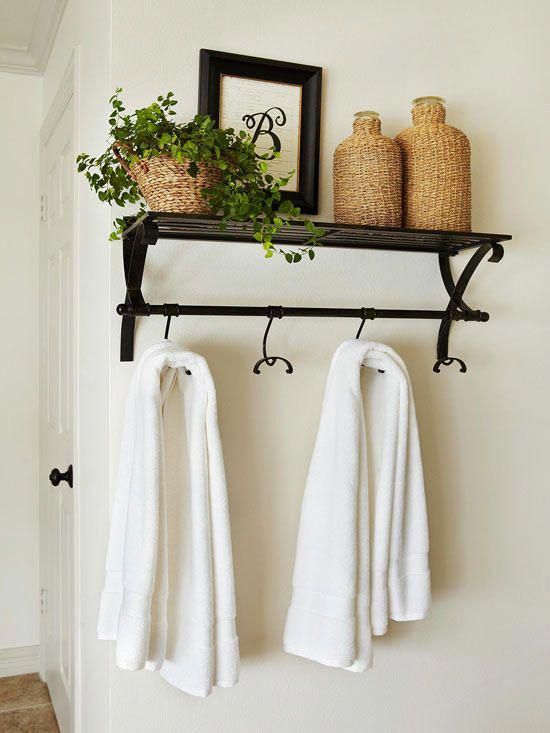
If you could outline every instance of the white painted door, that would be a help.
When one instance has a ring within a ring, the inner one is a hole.
[[[41,638],[42,658],[41,671],[47,683],[62,733],[74,731],[74,635],[73,622],[74,600],[74,491],[64,479],[55,487],[49,480],[50,471],[55,468],[64,473],[73,462],[74,386],[73,330],[74,188],[73,115],[72,96],[59,115],[57,122],[41,146],[41,197],[42,206],[40,234],[40,464],[40,570],[42,599]]]

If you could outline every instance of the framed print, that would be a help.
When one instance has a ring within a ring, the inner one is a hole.
[[[264,152],[274,149],[280,155],[267,161],[270,175],[281,177],[294,170],[294,175],[282,190],[289,199],[305,213],[317,213],[322,68],[202,49],[200,53],[199,113],[211,115],[220,127],[246,131],[252,138],[259,151]]]

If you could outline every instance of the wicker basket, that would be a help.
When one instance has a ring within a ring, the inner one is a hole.
[[[213,213],[201,193],[202,189],[209,188],[220,180],[221,174],[218,169],[205,166],[199,167],[199,171],[196,177],[191,176],[187,171],[188,163],[180,163],[171,157],[164,155],[139,161],[129,165],[119,152],[120,148],[130,149],[125,145],[114,143],[113,152],[126,172],[135,180],[150,210],[154,211],[176,213],[195,213],[202,214]]]
[[[405,226],[413,228],[464,231],[471,231],[470,145],[467,138],[460,130],[445,124],[445,100],[437,97],[423,97],[413,101],[413,126],[403,131],[396,138],[403,155],[403,202]]]
[[[402,214],[401,196],[402,191],[401,152],[396,142],[382,135],[378,114],[374,112],[360,112],[355,115],[352,135],[339,144],[334,153],[333,166],[334,200],[334,218],[337,223],[344,223],[396,227],[401,226]]]

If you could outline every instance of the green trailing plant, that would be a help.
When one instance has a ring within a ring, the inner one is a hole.
[[[300,217],[300,209],[284,198],[281,190],[290,180],[292,173],[277,179],[269,173],[267,159],[276,153],[272,151],[259,155],[250,136],[246,132],[217,128],[212,118],[206,115],[197,115],[191,122],[181,123],[174,119],[176,102],[173,92],[169,92],[146,107],[127,113],[121,98],[122,89],[118,88],[110,100],[108,149],[96,158],[82,152],[77,158],[78,171],[83,173],[100,200],[121,207],[131,204],[140,204],[139,214],[145,213],[146,207],[137,185],[118,160],[112,145],[117,147],[129,166],[149,158],[166,155],[186,165],[190,175],[196,177],[201,165],[212,166],[220,171],[219,180],[201,192],[211,210],[221,215],[220,225],[222,229],[230,222],[245,222],[252,226],[254,238],[262,245],[267,259],[279,252],[290,263],[300,262],[304,256],[314,259],[313,247],[325,232],[308,219],[301,219],[309,237],[302,247],[294,250],[280,249],[273,241],[279,231]],[[125,225],[124,219],[116,218],[116,228],[109,238],[118,239]]]

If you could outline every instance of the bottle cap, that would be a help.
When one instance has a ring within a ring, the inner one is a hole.
[[[356,119],[365,118],[379,118],[379,113],[375,111],[367,110],[363,110],[365,111],[359,111],[354,114],[354,118]]]
[[[422,104],[440,104],[444,105],[446,101],[444,98],[437,96],[422,96],[412,100],[412,105],[415,106]]]

